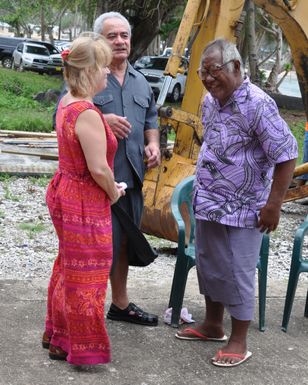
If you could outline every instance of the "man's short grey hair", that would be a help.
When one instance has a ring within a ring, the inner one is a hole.
[[[231,60],[236,60],[240,62],[240,68],[241,76],[244,77],[244,71],[242,59],[240,54],[235,44],[223,38],[219,38],[210,42],[204,49],[201,56],[201,67],[205,58],[210,52],[217,51],[221,52],[222,58],[222,64],[227,62]],[[231,72],[234,71],[234,63],[232,62],[226,65],[227,70]]]
[[[128,20],[121,14],[118,12],[108,12],[101,14],[94,22],[93,31],[99,34],[102,34],[104,22],[109,19],[113,18],[117,18],[121,20],[126,23],[128,28],[129,36],[131,36],[131,27]]]

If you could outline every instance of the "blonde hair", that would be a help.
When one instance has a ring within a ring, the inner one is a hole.
[[[75,39],[66,55],[62,55],[64,64],[64,78],[70,90],[71,94],[75,97],[83,97],[87,96],[93,92],[97,83],[98,74],[101,73],[102,68],[107,67],[111,62],[112,56],[112,52],[110,47],[102,35],[91,32],[85,32]]]

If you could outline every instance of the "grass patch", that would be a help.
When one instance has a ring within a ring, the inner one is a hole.
[[[12,194],[9,187],[9,182],[7,181],[8,182],[4,182],[3,188],[4,192],[4,197],[6,200],[10,200],[16,202],[18,202],[20,200],[17,196]]]
[[[0,182],[8,182],[16,179],[16,177],[11,175],[7,173],[0,173]]]
[[[35,234],[39,233],[45,230],[45,225],[41,223],[20,223],[18,227],[22,230],[28,232],[29,238],[33,238]]]
[[[38,177],[29,177],[29,180],[33,186],[34,185],[41,187],[47,187],[51,179],[51,177],[47,176],[40,176]]]
[[[304,134],[305,130],[305,121],[301,122],[297,122],[291,125],[290,124],[290,128],[297,141],[298,145],[298,149],[299,155],[297,161],[297,165],[301,164],[302,163],[303,155]]]
[[[302,164],[303,154],[304,133],[305,131],[306,117],[304,111],[295,111],[283,109],[280,109],[281,116],[282,116],[289,126],[298,143],[298,151],[299,153],[297,161],[297,165]]]
[[[33,100],[33,96],[41,92],[45,92],[49,89],[60,90],[62,86],[63,81],[59,78],[47,75],[42,75],[30,72],[18,72],[11,70],[0,68],[0,87],[1,91],[0,98],[0,129],[45,132],[50,132],[53,130],[52,123],[52,117],[55,106],[55,102],[50,102],[49,104],[43,103]]]

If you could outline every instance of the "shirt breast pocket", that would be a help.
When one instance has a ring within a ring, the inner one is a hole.
[[[135,116],[136,120],[144,126],[145,122],[146,114],[147,110],[149,107],[149,101],[146,97],[138,96],[140,95],[135,95],[133,96],[135,111]]]
[[[105,94],[107,95],[95,96],[93,99],[94,104],[104,113],[112,113],[114,112],[113,103],[114,99],[112,94]]]

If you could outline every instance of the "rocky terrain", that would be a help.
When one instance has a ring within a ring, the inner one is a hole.
[[[57,254],[57,239],[48,212],[45,202],[45,193],[48,180],[31,178],[1,178],[0,184],[0,279],[47,279],[50,274],[54,258]],[[272,278],[283,279],[288,277],[295,230],[300,224],[308,213],[308,206],[302,203],[308,203],[308,198],[305,200],[283,204],[280,226],[271,236],[269,264],[268,276]],[[175,243],[149,236],[150,243],[159,251],[159,256],[154,263],[143,269],[149,279],[157,279],[161,277],[172,276],[175,260]],[[304,253],[308,258],[308,239],[304,246]],[[140,268],[131,268],[132,274]],[[304,280],[308,280],[307,274],[302,274]]]

